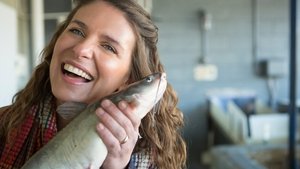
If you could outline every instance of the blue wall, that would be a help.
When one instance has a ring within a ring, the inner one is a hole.
[[[169,81],[173,86],[177,92],[180,100],[179,105],[180,109],[184,112],[185,122],[184,136],[188,145],[190,168],[200,168],[200,162],[201,152],[207,149],[207,117],[208,113],[205,96],[206,92],[211,89],[231,87],[229,88],[247,89],[254,90],[257,94],[257,98],[267,103],[268,98],[267,83],[265,79],[258,76],[254,73],[253,62],[266,58],[281,58],[288,63],[289,52],[288,39],[289,35],[288,10],[289,1],[275,0],[258,0],[256,11],[257,39],[255,44],[257,48],[256,54],[253,54],[252,17],[252,0],[153,0],[153,11],[152,15],[159,29],[159,51],[167,72]],[[193,70],[201,54],[200,27],[199,17],[197,15],[198,9],[205,9],[212,17],[212,28],[207,33],[207,58],[208,62],[217,66],[219,71],[218,80],[210,82],[193,80]],[[278,100],[280,100],[288,97],[288,76],[278,79],[275,92]]]

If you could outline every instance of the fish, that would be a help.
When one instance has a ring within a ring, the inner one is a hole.
[[[84,169],[86,168],[99,169],[106,157],[108,152],[106,147],[99,136],[96,130],[96,125],[100,122],[94,111],[99,107],[102,100],[107,98],[116,104],[123,99],[130,104],[134,104],[135,108],[135,112],[141,119],[149,112],[153,109],[160,99],[162,98],[167,86],[166,73],[164,72],[157,72],[149,75],[129,85],[124,89],[114,93],[89,105],[72,120],[69,124],[56,134],[57,135],[32,156],[24,165],[21,169]]]

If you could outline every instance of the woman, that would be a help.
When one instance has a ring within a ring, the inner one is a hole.
[[[156,45],[158,36],[157,29],[146,12],[132,0],[78,0],[76,6],[69,15],[65,22],[61,24],[48,46],[44,49],[42,61],[37,67],[25,88],[16,94],[12,105],[0,109],[0,168],[20,168],[31,156],[51,139],[61,129],[69,123],[78,111],[71,111],[67,114],[59,111],[60,107],[71,102],[77,102],[85,105],[96,101],[113,92],[120,90],[128,84],[154,72],[164,72],[163,67],[159,59]],[[101,106],[95,112],[99,118],[99,124],[95,126],[100,137],[108,149],[108,154],[101,168],[159,168],[174,169],[185,167],[186,153],[185,144],[180,134],[180,130],[183,124],[183,114],[176,108],[177,98],[172,88],[169,84],[156,113],[151,112],[141,120],[133,113],[134,109],[124,102],[115,105],[108,100],[102,101]],[[115,112],[122,112],[116,116]]]

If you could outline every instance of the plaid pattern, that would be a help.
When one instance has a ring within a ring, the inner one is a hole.
[[[2,152],[0,152],[0,169],[16,169],[21,168],[22,165],[37,151],[51,139],[57,132],[55,111],[52,111],[53,104],[52,103],[52,98],[48,98],[44,103],[39,105],[33,106],[31,110],[27,115],[26,119],[22,125],[21,123],[21,130],[16,130],[18,129],[13,130],[9,136],[9,140],[14,141],[7,143],[0,143],[0,145]]]
[[[158,169],[153,163],[151,156],[151,151],[149,150],[147,151],[146,151],[135,153],[131,156],[131,158],[130,162],[128,166],[129,169]]]

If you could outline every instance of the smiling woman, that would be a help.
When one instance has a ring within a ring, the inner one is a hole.
[[[180,130],[183,125],[183,114],[177,107],[177,96],[169,83],[164,94],[155,111],[151,110],[142,120],[138,113],[138,108],[124,100],[114,103],[104,97],[125,88],[130,84],[156,72],[165,72],[159,58],[157,50],[158,30],[151,20],[150,16],[134,0],[77,0],[77,5],[71,12],[65,21],[59,27],[49,44],[44,50],[42,62],[36,68],[30,80],[25,88],[16,94],[12,105],[0,109],[0,168],[19,168],[35,153],[45,145],[63,128],[70,123],[83,107],[90,104],[101,100],[100,105],[93,113],[98,117],[97,125],[94,126],[99,137],[106,146],[108,153],[101,168],[149,168],[176,169],[185,167],[186,153],[185,144],[181,136]],[[64,115],[67,106],[68,116]]]
[[[69,24],[59,37],[54,47],[53,55],[50,66],[50,76],[52,91],[55,96],[62,102],[69,100],[80,102],[91,103],[117,90],[128,82],[131,61],[131,57],[135,41],[135,36],[131,26],[121,11],[105,2],[100,1],[95,3],[85,5],[77,11]],[[79,78],[73,76],[69,73],[64,73],[67,69],[60,70],[61,67],[65,68],[65,64],[69,66],[73,70],[77,70],[90,76],[92,80],[88,82]]]

